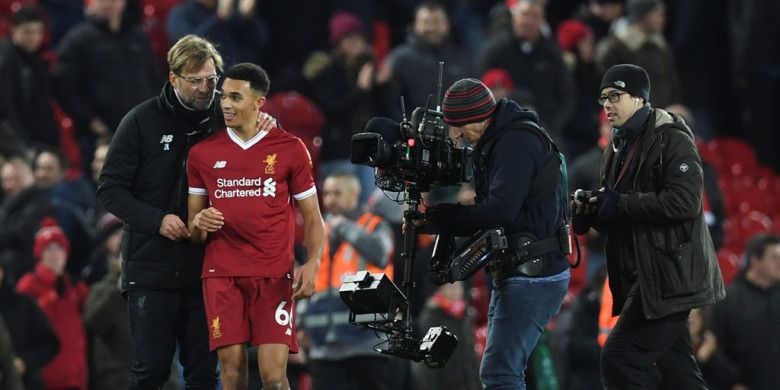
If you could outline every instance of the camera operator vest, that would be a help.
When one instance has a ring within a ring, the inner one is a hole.
[[[501,275],[500,279],[511,275],[546,276],[551,272],[543,257],[545,253],[558,252],[567,255],[571,253],[570,230],[568,223],[568,208],[566,204],[568,188],[565,158],[547,132],[535,122],[522,120],[514,123],[504,131],[517,131],[526,130],[534,132],[547,144],[547,153],[544,164],[533,179],[530,190],[523,203],[522,207],[526,207],[542,200],[560,184],[560,205],[562,213],[562,218],[558,223],[558,229],[550,237],[535,237],[531,234],[526,232],[517,232],[508,237],[509,249],[515,253],[510,264],[502,264],[494,263],[491,267],[494,277]],[[482,200],[478,190],[487,187],[490,173],[488,165],[495,144],[502,136],[498,136],[486,142],[479,154],[474,174],[477,191],[477,201]]]
[[[548,149],[545,163],[534,179],[530,190],[523,204],[524,207],[542,200],[544,195],[555,189],[555,187],[558,183],[562,184],[561,192],[562,198],[562,203],[565,202],[567,189],[562,187],[567,187],[567,179],[565,175],[565,161],[557,146],[546,131],[535,122],[526,120],[515,122],[513,126],[503,131],[518,131],[524,129],[534,132],[548,144]],[[488,162],[496,142],[502,137],[498,136],[488,141],[483,147],[478,157],[479,162],[474,173],[475,179],[475,188],[480,189],[487,183],[489,175]],[[478,193],[478,201],[481,198]]]

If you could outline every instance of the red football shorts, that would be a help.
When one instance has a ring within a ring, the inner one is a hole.
[[[209,348],[213,351],[222,346],[249,343],[253,345],[270,344],[285,344],[289,346],[292,353],[298,352],[294,319],[294,309],[295,303],[293,297],[292,280],[287,278],[235,277],[212,277],[203,279],[203,290],[205,307],[209,330]]]

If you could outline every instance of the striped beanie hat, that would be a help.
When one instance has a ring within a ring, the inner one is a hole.
[[[492,93],[488,87],[479,80],[472,78],[466,78],[455,82],[446,92],[443,102],[443,112],[445,122],[451,126],[462,126],[466,124],[480,122],[490,117],[496,109],[496,102]]]

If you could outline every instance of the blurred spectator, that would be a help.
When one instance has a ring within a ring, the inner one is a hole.
[[[270,55],[263,67],[274,78],[276,86],[281,78],[302,79],[300,72],[301,66],[312,52],[328,47],[328,24],[330,16],[334,8],[333,2],[317,0],[277,1],[261,1],[259,11],[264,20],[268,21],[269,32],[272,38],[269,42],[269,51]],[[361,4],[377,2],[360,1]]]
[[[589,26],[594,34],[594,40],[597,42],[608,36],[613,23],[620,18],[623,13],[625,0],[587,0],[587,4],[582,4],[580,8],[575,14],[575,18]]]
[[[35,236],[34,255],[38,262],[34,271],[23,275],[16,287],[18,292],[29,295],[35,299],[53,326],[60,344],[60,350],[54,359],[41,370],[45,389],[84,389],[87,385],[88,374],[86,340],[81,314],[82,308],[87,297],[88,289],[84,283],[73,284],[65,271],[70,245],[64,233],[53,220],[47,219],[42,223],[42,227]]]
[[[692,310],[689,316],[690,332],[692,345],[698,365],[701,369],[705,382],[710,390],[733,390],[741,388],[742,385],[737,383],[737,369],[733,364],[725,355],[715,336],[710,330],[706,321],[703,309],[698,308]]]
[[[49,74],[49,65],[39,54],[45,31],[43,16],[37,8],[31,5],[24,5],[12,15],[13,26],[10,38],[0,42],[0,85],[4,85],[0,90],[0,134],[7,138],[3,147],[17,149],[17,153],[28,148],[37,148],[43,145],[54,147],[59,147],[59,129],[56,123],[52,107],[53,97]]]
[[[105,213],[102,218],[98,221],[95,239],[95,249],[81,275],[82,279],[89,285],[103,279],[110,270],[111,263],[121,256],[120,251],[123,223],[117,217],[109,213]]]
[[[121,118],[135,105],[155,95],[162,77],[148,37],[139,27],[123,24],[123,15],[127,0],[91,0],[87,7],[87,19],[69,31],[58,47],[58,61],[54,69],[55,85],[59,100],[64,109],[74,120],[77,139],[80,144],[83,167],[88,167],[93,156],[95,139],[99,136],[113,134]]]
[[[237,63],[246,62],[261,64],[262,53],[269,41],[269,33],[264,21],[256,14],[257,0],[186,0],[172,10],[168,16],[166,27],[171,44],[188,34],[195,34],[217,44],[227,67]]]
[[[110,146],[111,138],[109,137],[101,137],[96,140],[95,145],[95,150],[90,168],[91,174],[90,178],[95,186],[98,183],[100,174],[104,165],[109,146]]]
[[[107,271],[102,279],[91,286],[89,295],[84,308],[83,318],[85,327],[91,342],[92,373],[94,380],[94,390],[107,390],[122,389],[127,386],[132,361],[129,324],[127,320],[127,302],[123,297],[120,289],[121,267],[121,258],[116,247],[117,251],[102,258],[106,262]],[[111,236],[111,240],[117,241],[121,239],[121,229],[116,234]]]
[[[423,106],[428,102],[432,110],[442,102],[436,101],[436,90],[438,79],[438,61],[444,61],[443,87],[442,94],[447,87],[456,81],[468,75],[468,59],[463,50],[454,43],[451,37],[451,28],[449,16],[441,3],[430,1],[421,1],[415,9],[412,30],[405,42],[391,51],[381,69],[378,76],[380,82],[390,80],[390,90],[386,104],[394,119],[400,120],[400,97],[404,96],[407,118],[414,108]],[[429,101],[429,95],[434,96]]]
[[[721,348],[726,355],[737,367],[739,381],[751,390],[765,390],[776,389],[780,379],[780,300],[780,237],[764,234],[759,234],[750,239],[746,245],[745,260],[746,269],[735,278],[727,290],[726,299],[713,306],[711,328]]]
[[[604,150],[609,144],[612,136],[612,127],[606,117],[606,113],[602,111],[599,116],[598,139],[591,148],[573,160],[569,160],[568,173],[570,191],[573,192],[578,189],[595,191],[602,187],[599,170]],[[588,254],[587,275],[588,281],[592,281],[598,270],[606,261],[604,247],[606,239],[593,228],[585,235]]]
[[[601,42],[597,48],[596,59],[602,73],[614,65],[627,63],[640,66],[647,71],[652,85],[649,102],[655,107],[663,108],[671,105],[682,103],[682,97],[679,80],[673,54],[663,34],[666,23],[666,8],[663,0],[628,0],[626,4],[626,23],[617,24],[612,35]]]
[[[444,326],[458,338],[458,346],[447,362],[446,366],[440,369],[431,369],[421,364],[416,364],[412,366],[416,389],[445,390],[473,390],[482,388],[479,378],[479,366],[475,355],[472,321],[468,308],[468,303],[464,298],[464,282],[456,281],[452,283],[442,285],[428,300],[424,308],[416,320],[416,324],[419,332],[424,335],[430,327]]]
[[[304,73],[309,80],[315,102],[324,110],[325,122],[322,128],[322,144],[318,176],[322,179],[337,171],[351,171],[359,178],[361,186],[361,205],[365,202],[374,187],[374,178],[373,169],[367,166],[352,164],[350,160],[351,140],[353,134],[361,132],[367,121],[376,114],[376,109],[379,103],[375,83],[375,64],[366,40],[366,31],[358,16],[342,11],[334,13],[330,20],[330,39],[334,50],[329,54],[318,52],[313,53],[304,65]]]
[[[666,32],[674,51],[684,103],[690,108],[697,123],[696,134],[708,140],[717,135],[739,134],[738,119],[740,109],[735,109],[734,82],[725,82],[732,79],[729,43],[734,44],[729,38],[729,27],[731,23],[740,24],[737,17],[727,18],[730,0],[711,0],[704,2],[696,0],[671,1],[669,5],[670,22]],[[780,15],[772,16],[766,15],[767,20],[776,25],[775,21],[780,19]],[[740,11],[751,9],[745,2],[740,1]],[[761,33],[762,39],[769,38],[769,34]],[[753,107],[754,99],[750,98],[749,107]],[[774,2],[758,2],[769,5]],[[745,53],[740,55],[740,62],[744,57]]]
[[[111,137],[107,136],[104,136],[97,139],[95,143],[95,150],[91,165],[90,176],[92,187],[96,190],[98,183],[100,174],[102,170],[111,141]],[[94,202],[91,209],[87,210],[87,223],[91,231],[94,232],[98,229],[98,222],[104,217],[107,212],[99,202]]]
[[[35,166],[35,179],[37,187],[49,192],[49,199],[54,209],[54,214],[60,226],[65,232],[72,245],[71,257],[66,269],[72,278],[79,278],[82,270],[92,251],[92,239],[88,222],[87,213],[95,204],[95,191],[86,177],[80,176],[72,180],[66,179],[67,162],[60,151],[53,149],[46,149],[37,156]]]
[[[502,68],[493,68],[488,70],[481,76],[481,80],[492,92],[496,100],[506,97],[513,100],[523,107],[535,108],[535,103],[533,100],[533,93],[523,89],[516,88],[514,81],[508,71]]]
[[[87,1],[59,0],[37,0],[41,7],[45,10],[49,20],[49,24],[51,25],[50,40],[52,46],[56,46],[69,30],[81,23],[84,19],[84,7]]]
[[[574,300],[570,308],[561,312],[558,316],[556,327],[552,332],[550,346],[556,361],[556,366],[559,377],[561,390],[585,390],[598,389],[602,387],[599,372],[599,359],[601,348],[597,340],[599,333],[599,314],[603,287],[605,286],[606,268],[602,263],[596,275]]]
[[[779,119],[777,109],[780,105],[780,32],[780,2],[760,0],[728,0],[726,20],[729,28],[729,36],[723,44],[728,43],[732,74],[731,78],[735,89],[742,128],[742,134],[756,149],[758,159],[762,163],[772,166],[776,172],[780,172],[780,156],[777,152],[777,146],[780,142],[777,129],[777,124]]]
[[[20,377],[16,371],[14,364],[14,355],[13,346],[8,329],[0,314],[0,388],[10,390],[24,390],[24,386]]]
[[[14,361],[15,370],[22,378],[26,390],[38,390],[43,389],[43,384],[40,374],[40,370],[55,357],[59,349],[59,340],[49,321],[38,305],[30,297],[18,293],[13,289],[13,285],[5,276],[5,265],[0,261],[0,313],[7,324],[16,354]]]
[[[32,251],[35,233],[39,229],[42,218],[53,213],[53,208],[49,200],[48,191],[41,189],[34,185],[34,178],[31,166],[27,161],[19,157],[15,157],[8,160],[2,167],[2,187],[5,197],[0,205],[0,260],[7,264],[6,276],[15,281],[23,274],[33,270],[34,262]]]
[[[593,97],[591,92],[599,89],[600,77],[595,61],[595,39],[592,29],[585,24],[575,20],[567,20],[560,24],[557,31],[558,43],[562,51],[564,61],[574,78],[578,92],[576,109],[564,132],[567,152],[567,159],[572,160],[593,146],[598,138],[596,130],[599,125],[599,115],[601,108]]]
[[[499,100],[506,97],[511,99],[515,89],[515,84],[510,75],[504,68],[494,68],[486,71],[480,78],[483,83],[490,89],[493,94],[495,99]]]
[[[353,274],[360,270],[367,270],[372,273],[382,272],[392,279],[394,266],[389,262],[393,251],[392,230],[381,217],[361,210],[358,203],[360,188],[357,178],[348,172],[337,172],[325,179],[322,192],[323,206],[326,216],[326,227],[327,240],[317,277],[314,294],[309,300],[299,301],[298,325],[308,337],[311,380],[313,390],[345,389],[391,389],[392,376],[390,359],[373,351],[373,347],[379,342],[374,332],[368,332],[348,322],[349,310],[338,295],[344,276]]]
[[[538,0],[519,0],[511,7],[512,17],[512,31],[498,34],[487,41],[476,61],[476,70],[479,75],[491,68],[502,68],[508,71],[518,88],[531,94],[534,106],[539,114],[543,125],[552,138],[561,146],[564,126],[568,121],[576,106],[576,92],[573,79],[564,64],[560,52],[555,43],[542,36],[542,27],[544,20],[544,8]]]

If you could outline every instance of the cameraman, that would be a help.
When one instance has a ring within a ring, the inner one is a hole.
[[[574,231],[583,235],[592,226],[607,237],[606,254],[610,289],[613,295],[613,315],[621,314],[601,353],[601,378],[606,389],[639,389],[651,383],[655,364],[668,388],[689,389],[706,388],[694,357],[688,327],[688,315],[691,309],[714,303],[726,296],[713,246],[703,217],[702,206],[703,181],[701,160],[697,152],[693,134],[683,120],[649,104],[650,82],[644,68],[621,63],[610,68],[603,76],[599,100],[613,128],[612,138],[603,155],[600,176],[603,187],[593,196],[575,196],[572,206],[575,210]]]
[[[475,180],[476,200],[475,205],[439,204],[428,211],[427,219],[439,233],[463,236],[472,235],[483,229],[503,227],[510,242],[537,243],[555,241],[554,250],[540,252],[535,260],[523,264],[506,258],[488,265],[495,279],[489,310],[487,343],[480,371],[480,377],[484,388],[525,388],[524,368],[543,327],[558,311],[567,290],[570,277],[569,266],[557,241],[557,234],[563,220],[564,209],[559,195],[560,163],[556,147],[538,124],[538,115],[508,99],[495,100],[489,89],[477,79],[460,79],[447,90],[443,103],[444,120],[450,125],[450,137],[456,140],[464,138],[475,147],[473,163]]]

